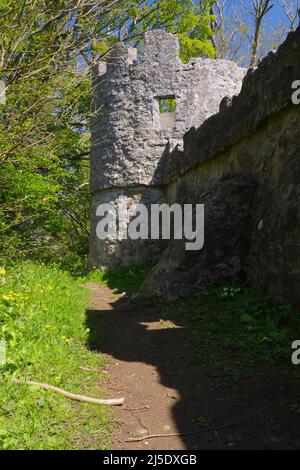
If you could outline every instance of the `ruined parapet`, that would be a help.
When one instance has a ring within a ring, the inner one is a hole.
[[[198,59],[182,65],[179,56],[179,46],[177,37],[163,31],[150,31],[145,36],[144,53],[140,61],[134,60],[135,54],[133,49],[120,44],[113,50],[108,59],[106,74],[102,64],[93,95],[96,114],[92,124],[91,193],[107,188],[131,186],[141,184],[159,184],[162,176],[158,167],[168,143],[181,143],[184,133],[192,126],[199,126],[209,117],[218,112],[220,102],[225,95],[231,96],[239,93],[245,71],[232,62],[224,60]],[[160,114],[160,103],[165,99],[174,99],[176,104],[175,118],[166,125],[164,113]]]
[[[91,181],[92,202],[93,206],[90,260],[90,264],[95,266],[143,263],[153,260],[160,254],[162,248],[159,242],[137,241],[133,244],[128,241],[99,241],[96,236],[96,207],[103,201],[117,201],[119,197],[128,195],[132,203],[143,202],[147,204],[164,202],[165,165],[167,157],[174,148],[181,148],[183,135],[192,126],[199,126],[209,117],[218,112],[220,103],[223,97],[239,94],[245,71],[232,62],[224,60],[196,59],[187,64],[182,64],[179,55],[179,45],[177,37],[164,31],[150,31],[145,35],[143,56],[138,59],[134,49],[118,44],[108,57],[106,64],[101,63],[94,72],[93,83],[93,100],[94,116],[92,120]]]

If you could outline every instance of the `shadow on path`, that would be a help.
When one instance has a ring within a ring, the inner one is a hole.
[[[244,418],[278,399],[283,385],[279,379],[263,377],[243,379],[238,391],[206,368],[202,368],[196,360],[194,351],[189,348],[186,339],[186,325],[161,320],[156,305],[138,305],[112,295],[112,291],[105,286],[90,286],[94,292],[91,309],[87,313],[87,325],[90,330],[89,347],[107,356],[109,360],[108,370],[110,379],[105,390],[106,394],[115,396],[117,392],[126,398],[126,409],[117,409],[117,417],[120,427],[113,448],[138,449],[243,449],[300,447],[299,434],[299,417],[286,417],[287,406],[282,398],[269,408],[243,423]],[[208,433],[149,440],[138,443],[125,442],[128,438],[149,434],[190,433],[200,431],[206,427],[215,427],[241,419],[241,423],[234,426]],[[279,413],[285,408],[284,414]],[[292,397],[294,392],[290,390]]]

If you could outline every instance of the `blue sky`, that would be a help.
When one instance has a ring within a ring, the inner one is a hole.
[[[286,21],[286,18],[281,7],[279,6],[277,2],[276,3],[270,13],[269,12],[270,18],[273,18],[274,23],[281,19],[285,21]]]
[[[281,6],[280,5],[278,0],[273,0],[273,2],[272,2],[274,5],[272,9],[268,14],[267,18],[269,23],[274,26],[281,20],[286,23],[286,18]],[[232,0],[232,3],[240,4],[242,2],[239,0]],[[252,0],[246,0],[249,5],[253,4],[252,3]]]
[[[280,4],[279,0],[273,0],[272,2],[274,6],[273,6],[272,10],[268,13],[268,19],[272,24],[274,26],[281,20],[285,22],[286,24],[286,17]],[[250,5],[252,5],[253,0],[242,0],[244,1],[238,0],[231,0],[230,3],[233,4],[239,5],[247,3]]]
[[[272,0],[273,7],[264,18],[262,26],[262,32],[258,54],[259,57],[266,55],[271,50],[275,50],[285,39],[286,35],[289,30],[289,22],[281,5],[280,4],[280,0]],[[237,50],[239,50],[238,56],[233,58],[236,60],[242,65],[246,67],[249,65],[249,61],[251,46],[251,35],[253,37],[254,19],[250,12],[253,11],[253,0],[226,0],[227,10],[225,13],[225,17],[230,18],[236,6],[240,12],[237,23],[243,19],[249,28],[249,35],[248,39],[245,39],[244,44],[239,48],[242,37],[237,36]],[[248,5],[249,7],[249,11],[244,7]],[[240,19],[240,13],[242,17]]]
[[[274,26],[279,20],[283,20],[285,22],[286,22],[286,18],[284,13],[278,2],[278,1],[275,0],[273,3],[274,3],[274,6],[268,15],[269,20]],[[253,0],[248,0],[248,2],[251,1]]]

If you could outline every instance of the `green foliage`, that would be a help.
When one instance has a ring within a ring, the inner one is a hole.
[[[148,266],[133,266],[131,267],[114,268],[102,271],[95,270],[89,274],[88,279],[92,281],[99,282],[107,286],[112,289],[115,289],[117,293],[124,293],[131,294],[135,293],[139,290],[149,273],[151,268]]]
[[[207,58],[215,58],[215,51],[214,47],[209,39],[200,40],[196,38],[191,38],[185,34],[179,34],[180,44],[180,56],[183,62],[186,63],[192,58],[202,57]]]
[[[5,272],[0,269],[0,339],[6,342],[7,355],[5,364],[0,368],[1,379],[0,400],[0,449],[46,449],[103,448],[107,439],[110,421],[105,409],[96,405],[84,404],[76,404],[59,395],[31,387],[15,385],[11,382],[14,377],[30,379],[51,384],[75,392],[92,396],[99,396],[99,388],[97,382],[104,361],[99,354],[90,351],[85,347],[89,332],[84,326],[85,312],[88,302],[88,291],[81,287],[82,279],[75,280],[54,266],[48,267],[26,262],[10,268]],[[93,369],[87,373],[81,368],[85,366]]]
[[[70,43],[74,38],[72,28],[67,28],[68,14],[62,16],[60,20],[51,22],[65,5],[64,1],[45,3],[40,1],[18,2],[10,0],[0,6],[1,54],[0,76],[6,84],[6,103],[0,106],[0,258],[7,259],[25,257],[65,257],[72,251],[79,256],[85,256],[87,252],[89,199],[87,186],[88,174],[89,132],[86,124],[88,118],[90,87],[87,71],[78,69],[77,52],[71,50]],[[48,28],[41,27],[50,20]]]
[[[159,100],[159,104],[160,112],[163,113],[167,112],[174,113],[176,110],[176,99],[174,98],[164,98]]]
[[[209,0],[204,0],[197,2],[190,0],[179,1],[169,0],[160,2],[159,17],[163,23],[165,22],[167,30],[178,35],[180,42],[180,57],[184,63],[188,62],[192,57],[206,57],[215,58],[215,51],[211,39],[212,35],[211,24],[214,17],[211,13],[211,7],[214,2]]]
[[[264,294],[242,286],[235,282],[228,286],[217,288],[211,294],[161,305],[160,314],[163,319],[171,319],[187,328],[189,340],[196,346],[198,360],[208,362],[217,369],[221,368],[228,377],[237,378],[244,374],[249,374],[249,369],[258,365],[262,366],[287,368],[291,368],[291,344],[300,333],[300,325],[299,318],[290,306],[276,305]]]
[[[132,43],[136,46],[140,43],[143,34],[146,30],[162,28],[174,34],[177,34],[180,41],[180,55],[183,62],[187,62],[193,57],[215,57],[215,50],[212,41],[212,32],[211,25],[214,18],[211,7],[214,2],[213,0],[202,0],[198,1],[190,0],[150,0],[142,2],[134,1],[127,1],[124,3],[116,3],[110,11],[109,22],[112,26],[113,30],[118,31],[117,35],[111,35],[94,43],[94,51],[105,53],[108,48],[119,39],[124,41],[128,41]]]

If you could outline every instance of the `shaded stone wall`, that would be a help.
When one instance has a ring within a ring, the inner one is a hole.
[[[164,181],[167,186],[167,202],[183,202],[206,203],[206,239],[204,249],[201,253],[186,253],[181,243],[171,242],[165,253],[145,284],[145,292],[172,297],[198,292],[217,282],[237,275],[242,276],[254,286],[266,289],[277,300],[300,306],[300,106],[292,104],[292,83],[300,77],[300,29],[290,34],[276,54],[270,53],[256,70],[250,70],[245,78],[240,95],[234,99],[231,105],[224,108],[198,128],[192,128],[184,137],[184,152],[174,151],[168,158]]]

